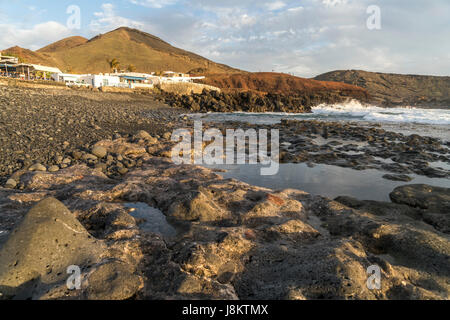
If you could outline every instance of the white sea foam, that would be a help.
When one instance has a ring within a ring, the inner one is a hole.
[[[258,113],[239,112],[231,113],[214,113],[191,115],[191,117],[216,121],[243,121],[251,123],[264,124],[269,124],[278,123],[283,119],[311,119],[328,120],[332,121],[337,120],[360,121],[387,123],[404,123],[434,125],[450,125],[450,108],[446,109],[431,109],[411,107],[405,107],[385,108],[361,104],[357,101],[352,101],[347,103],[330,105],[328,104],[323,104],[313,108],[313,113],[306,114],[304,113],[299,114],[291,113],[274,112]]]
[[[312,109],[313,113],[303,113],[299,114],[291,113],[279,113],[275,112],[265,113],[249,113],[245,112],[225,113],[191,114],[190,117],[197,119],[216,122],[229,121],[239,121],[256,124],[262,124],[267,125],[279,123],[282,119],[297,120],[349,121],[355,122],[359,122],[370,125],[371,122],[380,123],[385,130],[394,131],[407,135],[415,133],[417,134],[439,138],[445,141],[450,141],[450,108],[444,109],[432,109],[408,107],[384,108],[362,104],[356,101],[352,101],[347,103],[330,105],[322,104]]]
[[[342,119],[352,119],[366,121],[383,122],[412,123],[423,124],[446,125],[450,125],[450,109],[429,109],[410,107],[383,108],[374,106],[366,106],[356,101],[352,101],[344,104],[325,105],[320,105],[312,109],[314,114],[320,116],[334,117]]]

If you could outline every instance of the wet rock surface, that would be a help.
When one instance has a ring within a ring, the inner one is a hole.
[[[25,172],[19,179],[22,189],[0,189],[0,229],[7,231],[0,240],[1,252],[28,250],[31,257],[38,253],[44,260],[49,258],[57,245],[35,250],[14,240],[33,215],[33,211],[27,212],[41,200],[53,197],[62,202],[68,210],[59,210],[80,229],[75,229],[92,242],[89,250],[101,252],[90,271],[83,271],[82,290],[67,291],[62,274],[44,290],[32,290],[18,283],[1,287],[4,298],[22,298],[13,291],[20,287],[20,292],[37,299],[241,299],[448,299],[449,285],[448,259],[450,255],[450,237],[438,224],[431,223],[423,210],[402,204],[365,203],[355,199],[339,199],[335,201],[296,190],[273,190],[256,187],[231,179],[224,179],[209,169],[188,165],[175,165],[168,159],[142,152],[141,146],[145,141],[130,142],[119,140],[100,141],[98,145],[130,151],[129,156],[131,160],[141,159],[142,165],[114,179],[96,168],[85,164],[74,165],[55,172]],[[168,237],[138,227],[142,220],[133,218],[128,204],[138,202],[159,209],[178,234]],[[366,285],[368,266],[379,265],[382,273],[382,286],[380,290],[369,290]],[[2,264],[1,280],[16,270],[13,254],[7,254],[8,263]],[[84,263],[76,260],[77,254],[59,255],[68,258],[63,264]],[[71,238],[67,252],[77,243],[71,232],[60,235]],[[48,218],[48,223],[56,226],[58,222]]]

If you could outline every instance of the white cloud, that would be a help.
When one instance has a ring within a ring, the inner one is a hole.
[[[267,9],[271,11],[273,11],[281,9],[285,7],[286,5],[287,4],[282,1],[274,1],[266,4]]]
[[[366,10],[368,5],[373,4],[373,0],[303,0],[300,7],[298,0],[282,0],[283,6],[276,10],[271,10],[277,7],[276,2],[265,0],[191,0],[191,5],[196,9],[206,13],[196,36],[192,37],[190,46],[197,52],[220,62],[250,71],[271,70],[286,72],[294,72],[301,76],[311,77],[329,70],[361,68],[373,71],[446,75],[450,74],[450,61],[448,57],[450,42],[444,40],[450,32],[450,26],[447,22],[450,11],[450,2],[446,0],[437,0],[425,8],[417,0],[412,0],[407,3],[377,0],[382,16],[382,29],[377,31],[369,31],[366,26],[367,15]],[[240,22],[244,14],[252,20],[247,24]]]
[[[339,5],[343,5],[348,3],[348,0],[322,0],[322,2],[325,6],[330,7],[338,6]]]
[[[286,11],[293,13],[296,13],[301,11],[304,10],[304,7],[298,6],[300,7],[296,7],[290,8]]]
[[[88,36],[106,32],[121,26],[134,27],[155,35],[174,45],[194,52],[219,62],[250,71],[271,71],[293,72],[300,76],[311,77],[323,72],[338,69],[364,68],[372,71],[450,75],[450,42],[446,41],[450,32],[448,20],[450,13],[450,2],[446,0],[435,0],[424,6],[421,0],[411,0],[407,2],[384,0],[374,1],[381,8],[382,30],[371,31],[366,28],[367,5],[374,4],[373,0],[173,0],[126,0],[142,7],[131,6],[123,13],[112,4],[106,3],[95,13],[88,30],[84,30],[83,35]],[[0,7],[0,21],[0,49],[18,44],[25,47],[37,48],[70,35],[66,27],[56,22],[50,22],[26,28],[10,20],[2,19],[6,9]]]
[[[120,16],[116,14],[115,7],[112,3],[106,3],[101,6],[102,12],[95,12],[94,15],[97,18],[90,22],[90,31],[99,33],[107,32],[120,27],[125,26],[140,29],[144,28],[145,24],[139,21],[137,21]]]
[[[38,49],[48,44],[62,39],[71,35],[71,31],[66,26],[54,21],[48,21],[48,22],[37,24],[31,28],[25,28],[12,24],[0,24],[0,34],[3,34],[0,38],[0,48],[5,49],[16,45],[33,50]]]
[[[178,0],[128,0],[132,3],[137,5],[141,5],[146,7],[155,8],[162,8],[166,6],[172,5],[178,2]]]
[[[230,29],[239,30],[243,28],[248,28],[253,25],[257,23],[258,20],[256,16],[249,15],[246,11],[236,8],[215,8],[213,12],[215,16],[212,18],[214,22],[210,24],[225,32]]]

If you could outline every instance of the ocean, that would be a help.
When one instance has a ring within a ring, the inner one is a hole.
[[[450,106],[446,109],[440,109],[407,107],[385,108],[364,105],[356,101],[343,104],[327,105],[323,104],[313,108],[313,112],[308,114],[276,113],[248,113],[244,112],[195,114],[190,116],[196,119],[215,122],[232,121],[239,121],[256,124],[275,124],[284,119],[291,120],[311,120],[334,121],[346,121],[357,122],[363,126],[370,126],[376,123],[381,125],[384,129],[405,134],[417,134],[439,138],[445,141],[450,141]]]
[[[450,178],[428,178],[424,176],[410,175],[413,179],[410,183],[386,180],[382,176],[388,172],[372,169],[360,171],[329,165],[316,164],[313,168],[303,163],[295,164],[280,164],[280,170],[276,176],[260,176],[260,165],[216,165],[207,167],[225,170],[227,172],[219,173],[225,178],[233,178],[251,184],[273,189],[295,188],[314,194],[326,196],[332,198],[339,196],[351,196],[359,199],[383,201],[389,201],[389,194],[397,186],[409,184],[426,184],[450,188]],[[351,122],[361,126],[371,127],[375,124],[388,131],[393,131],[407,135],[414,134],[439,138],[445,143],[450,141],[450,109],[441,109],[406,107],[384,108],[363,105],[358,102],[350,102],[345,104],[327,105],[320,105],[312,109],[314,113],[306,114],[268,113],[247,113],[243,112],[198,114],[188,115],[192,118],[208,122],[216,122],[235,121],[248,123],[269,125],[279,123],[284,119],[289,120],[310,120]],[[450,171],[450,163],[441,162],[428,164]]]

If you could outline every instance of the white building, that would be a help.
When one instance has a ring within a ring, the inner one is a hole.
[[[106,86],[115,87],[129,87],[129,85],[124,83],[121,83],[120,79],[118,76],[108,75],[98,74],[100,75],[92,75],[88,74],[90,75],[81,75],[79,81],[83,83],[91,86],[95,88],[106,87]]]
[[[4,64],[8,63],[9,64],[17,64],[19,63],[19,59],[17,57],[1,55],[3,54],[0,51],[0,63]]]
[[[121,76],[126,76],[142,78],[148,78],[153,76],[150,74],[145,73],[131,72],[122,72],[120,73],[112,73],[108,75]]]
[[[162,82],[193,82],[193,80],[202,79],[206,78],[204,77],[192,77],[188,74],[179,73],[171,71],[165,71],[160,78],[161,83]]]
[[[56,81],[60,82],[64,82],[69,85],[83,85],[91,86],[95,88],[106,87],[139,88],[151,88],[160,83],[192,82],[197,79],[203,79],[206,77],[190,77],[190,75],[168,71],[161,76],[151,75],[151,74],[131,72],[123,73],[89,74],[81,75],[71,74],[67,74],[60,72],[56,72],[52,74],[52,78]]]
[[[43,78],[47,80],[52,77],[53,74],[58,74],[62,73],[59,68],[53,67],[45,66],[34,64],[21,63],[13,66],[16,68],[16,72],[20,73],[22,78],[28,79],[33,78],[31,77],[37,78],[39,73],[41,73]]]
[[[57,73],[53,73],[52,76],[53,80],[59,82],[63,82],[69,85],[79,83],[81,82],[80,79],[83,76],[81,75],[73,74]]]

